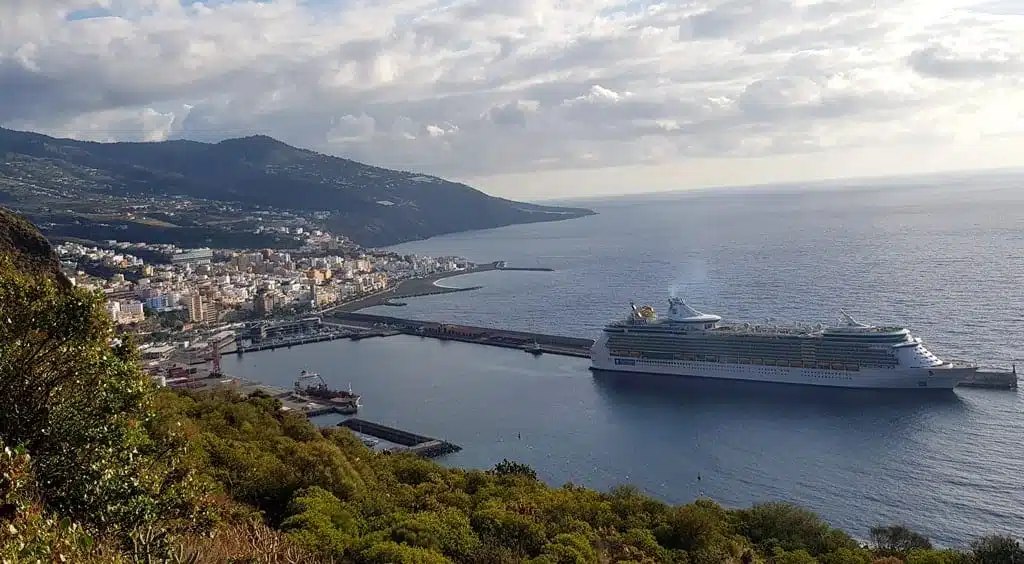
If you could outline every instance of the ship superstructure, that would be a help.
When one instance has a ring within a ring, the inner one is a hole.
[[[842,311],[843,324],[831,327],[782,327],[724,323],[720,316],[699,312],[678,298],[669,298],[667,315],[659,317],[651,306],[631,306],[631,313],[626,319],[608,324],[591,349],[592,368],[598,370],[648,373],[838,387],[951,389],[978,369],[973,365],[943,361],[930,352],[919,339],[903,327],[880,327],[860,323]]]
[[[294,384],[294,394],[299,397],[309,398],[313,400],[326,401],[340,410],[344,413],[356,413],[360,406],[360,395],[352,391],[350,383],[348,390],[340,390],[329,388],[321,376],[317,373],[303,370]],[[303,384],[310,380],[315,380],[316,384]]]

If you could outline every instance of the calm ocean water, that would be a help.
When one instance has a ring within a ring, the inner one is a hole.
[[[834,524],[862,537],[875,524],[905,522],[943,544],[959,544],[986,532],[1024,533],[1024,454],[1024,392],[968,390],[937,396],[811,389],[674,379],[593,377],[584,360],[407,337],[327,343],[225,359],[226,371],[288,386],[302,367],[317,371],[339,386],[351,382],[366,398],[362,417],[455,441],[466,449],[442,461],[450,465],[488,467],[506,457],[530,464],[551,484],[574,482],[602,489],[627,481],[668,502],[689,502],[701,494],[733,507],[765,500],[789,500],[814,509]],[[1024,354],[1024,231],[1024,176],[1006,175],[853,187],[726,189],[587,202],[599,215],[565,222],[519,226],[441,237],[396,247],[403,252],[461,255],[480,262],[503,259],[515,266],[546,266],[555,272],[493,272],[448,279],[446,285],[484,285],[477,291],[408,300],[409,306],[368,310],[389,315],[593,337],[605,322],[623,315],[631,299],[660,308],[673,292],[698,309],[735,321],[834,322],[841,307],[863,322],[907,325],[938,355],[1005,365]]]

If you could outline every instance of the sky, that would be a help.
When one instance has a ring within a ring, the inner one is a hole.
[[[1018,166],[1024,141],[1024,3],[1017,0],[691,0],[670,1],[554,0],[207,0],[5,0],[0,3],[0,126],[97,141],[187,139],[209,141],[262,133],[294,145],[387,167],[422,172],[462,181],[496,195],[526,199],[571,198],[702,187]]]

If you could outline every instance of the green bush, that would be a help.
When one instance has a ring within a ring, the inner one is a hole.
[[[133,532],[141,527],[157,528],[166,533],[208,526],[208,518],[201,500],[209,489],[191,467],[187,444],[176,430],[155,431],[159,424],[152,409],[153,385],[138,369],[135,347],[130,340],[116,341],[100,295],[60,286],[48,278],[33,278],[15,271],[4,256],[0,259],[0,393],[5,405],[0,411],[0,442],[30,452],[34,494],[45,511],[128,542]]]

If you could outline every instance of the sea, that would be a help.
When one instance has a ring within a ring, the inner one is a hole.
[[[835,390],[663,377],[593,375],[587,360],[406,336],[355,341],[340,341],[227,357],[223,361],[227,372],[289,387],[301,369],[317,371],[333,386],[351,386],[364,395],[360,417],[457,443],[464,450],[438,460],[449,466],[487,468],[506,458],[529,464],[551,486],[573,483],[604,490],[626,483],[668,503],[687,503],[704,496],[732,508],[765,501],[789,501],[813,510],[833,525],[864,539],[874,525],[906,524],[942,546],[963,546],[984,533],[1024,534],[1024,391],[963,389],[937,394]],[[916,179],[700,190],[574,202],[597,211],[597,215],[565,221],[522,225],[438,237],[393,247],[399,252],[462,256],[478,262],[505,260],[512,266],[552,268],[553,272],[486,272],[442,280],[443,286],[483,286],[477,290],[405,300],[405,307],[378,306],[368,313],[595,338],[604,324],[627,314],[630,301],[664,310],[668,296],[678,296],[697,309],[733,321],[757,323],[836,323],[841,309],[863,322],[907,326],[938,356],[1007,367],[1024,354],[1024,173],[992,173]]]

